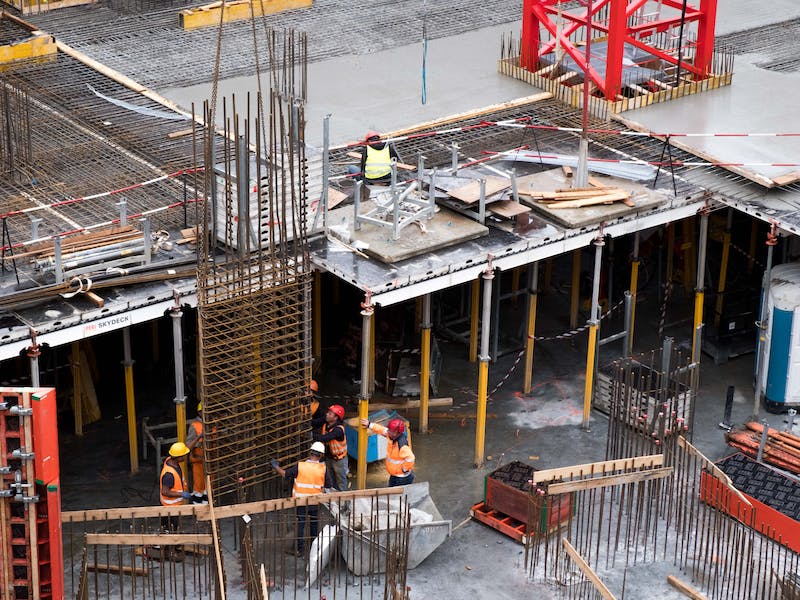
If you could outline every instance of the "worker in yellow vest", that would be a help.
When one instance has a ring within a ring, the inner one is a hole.
[[[343,421],[345,410],[341,405],[334,404],[330,406],[323,417],[312,420],[313,439],[326,444],[326,466],[331,473],[335,488],[339,491],[347,491],[349,487],[348,482],[348,454],[346,436]],[[321,430],[317,430],[321,425]]]
[[[360,172],[353,167],[348,169],[349,175],[356,175],[368,184],[384,184],[390,181],[392,158],[401,163],[400,156],[392,143],[381,141],[379,132],[370,130],[366,133],[361,157]]]
[[[174,442],[169,449],[169,455],[164,461],[159,479],[160,495],[160,502],[162,506],[168,507],[188,504],[191,495],[188,489],[185,472],[185,458],[190,452],[188,447],[183,442]],[[174,531],[178,529],[179,520],[178,516],[168,516],[161,519],[162,527],[167,531]]]
[[[192,493],[196,496],[196,500],[200,503],[207,503],[207,498],[205,484],[205,473],[203,459],[203,436],[202,402],[197,404],[197,416],[189,422],[186,438],[186,444],[190,451],[189,460],[192,476],[191,480],[192,484]]]
[[[413,470],[415,466],[415,457],[411,449],[405,429],[405,422],[401,419],[392,419],[388,422],[387,427],[371,422],[365,418],[360,420],[362,426],[388,438],[387,454],[385,464],[389,477],[388,487],[407,485],[413,483],[415,477]]]
[[[323,493],[324,489],[332,487],[331,477],[326,468],[323,458],[325,447],[321,442],[314,442],[310,448],[308,458],[293,466],[283,469],[277,460],[272,460],[271,465],[280,476],[294,479],[292,497],[301,499],[314,495]],[[291,553],[297,556],[303,556],[306,522],[309,526],[309,539],[314,540],[318,534],[318,505],[312,505],[297,505],[298,532],[296,549],[292,549]]]

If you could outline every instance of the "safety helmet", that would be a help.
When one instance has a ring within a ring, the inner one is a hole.
[[[312,379],[310,382],[310,386],[309,386],[312,392],[318,392],[318,385],[316,381]]]
[[[203,407],[202,402],[199,402],[197,406],[197,412],[202,411]]]
[[[183,442],[176,442],[171,445],[169,452],[170,456],[177,458],[179,458],[189,454],[190,450]]]
[[[366,132],[365,137],[365,141],[369,142],[371,138],[375,137],[380,138],[380,134],[376,131],[372,130],[370,130]]]
[[[321,442],[317,441],[312,444],[310,450],[311,452],[315,452],[321,455],[324,454],[325,450],[324,444]]]
[[[387,428],[391,431],[395,431],[401,434],[405,432],[405,422],[401,419],[396,418],[388,421]]]
[[[340,405],[331,405],[327,410],[335,414],[339,419],[343,419],[345,414],[345,409]]]

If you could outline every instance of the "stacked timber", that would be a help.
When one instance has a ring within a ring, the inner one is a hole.
[[[568,209],[620,202],[630,206],[634,205],[629,191],[619,187],[588,187],[586,188],[573,188],[557,189],[553,191],[535,190],[519,191],[520,195],[525,195],[535,202],[546,204],[548,209]]]
[[[768,428],[767,433],[767,438],[762,455],[763,461],[795,474],[800,474],[800,437],[790,433]],[[763,431],[763,425],[752,421],[739,428],[731,430],[726,436],[726,440],[729,445],[752,457],[757,457]]]

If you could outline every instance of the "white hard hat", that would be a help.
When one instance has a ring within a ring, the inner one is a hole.
[[[320,454],[324,454],[325,452],[325,448],[323,443],[318,441],[314,442],[311,446],[310,451],[319,453]]]

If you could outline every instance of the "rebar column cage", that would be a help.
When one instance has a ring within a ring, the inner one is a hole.
[[[198,295],[200,388],[205,429],[205,463],[220,502],[230,502],[282,494],[282,485],[269,463],[272,458],[288,465],[304,456],[310,427],[305,410],[309,374],[308,343],[311,274],[306,235],[306,170],[304,132],[306,37],[289,31],[282,36],[270,35],[270,89],[264,101],[260,91],[254,116],[247,101],[245,115],[239,115],[235,99],[223,102],[224,136],[215,134],[213,110],[206,107],[204,145],[207,165],[213,164],[213,148],[223,145],[223,164],[206,170],[206,190],[213,190],[204,203],[203,231],[198,251]],[[234,184],[256,181],[256,186]]]

